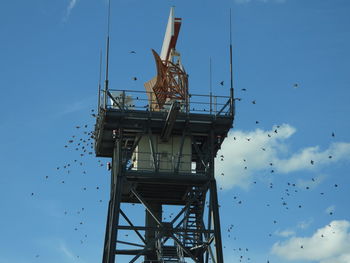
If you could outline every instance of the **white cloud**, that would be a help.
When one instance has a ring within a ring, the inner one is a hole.
[[[309,228],[312,223],[313,223],[313,219],[309,219],[309,220],[298,222],[296,226],[292,228],[290,228],[280,231],[275,231],[275,235],[287,238],[288,237],[294,236],[296,235],[296,231],[299,229],[305,230],[305,229]]]
[[[288,237],[296,235],[294,234],[296,233],[292,230],[287,229],[287,230],[280,231],[276,231],[275,234],[282,237]]]
[[[344,254],[338,257],[333,258],[324,260],[323,260],[319,263],[349,263],[350,261],[350,253],[346,253],[348,254]]]
[[[316,187],[322,182],[326,179],[327,175],[323,174],[321,174],[319,175],[315,176],[311,179],[298,179],[296,183],[296,185],[298,188],[305,189],[307,187],[309,187],[311,189]]]
[[[271,250],[271,253],[287,260],[294,261],[299,260],[314,261],[318,261],[321,263],[347,263],[350,255],[350,222],[345,220],[341,220],[337,221],[333,221],[329,224],[319,229],[310,237],[296,237],[294,236],[283,242],[278,242],[274,244]]]
[[[336,162],[342,159],[347,156],[348,159],[350,156],[350,143],[332,143],[329,148],[324,151],[320,150],[319,146],[315,146],[302,149],[299,153],[293,154],[290,158],[277,160],[276,165],[281,173],[287,173],[296,171],[301,170],[311,170],[319,164],[324,165]],[[313,162],[313,164],[310,163]]]
[[[288,173],[300,171],[308,171],[315,172],[322,167],[326,166],[344,159],[350,160],[350,143],[344,143],[342,142],[332,143],[327,150],[321,150],[319,146],[307,147],[295,153],[291,153],[287,140],[296,132],[295,128],[288,124],[284,124],[280,126],[275,126],[270,130],[265,131],[260,129],[252,131],[242,131],[236,130],[230,133],[223,144],[221,149],[218,153],[218,158],[216,158],[216,172],[218,183],[223,187],[227,189],[236,186],[247,188],[251,181],[253,175],[275,172],[278,173]],[[314,178],[314,185],[318,184],[324,179],[325,174]],[[304,181],[297,181],[300,186],[310,182]],[[221,161],[220,155],[224,155],[224,161]]]
[[[70,0],[68,6],[67,6],[64,18],[64,21],[66,21],[70,15],[73,9],[76,5],[78,1],[79,0]]]
[[[302,229],[306,229],[313,223],[313,219],[310,219],[306,221],[302,221],[297,224],[297,228]]]
[[[296,132],[294,127],[286,124],[280,127],[278,133],[273,132],[275,127],[270,131],[264,131],[260,129],[256,129],[255,131],[249,131],[247,132],[236,130],[230,133],[223,144],[221,149],[218,153],[218,156],[224,155],[224,162],[220,158],[216,158],[216,172],[219,184],[226,188],[230,188],[235,185],[245,188],[249,184],[252,174],[269,168],[269,163],[274,160],[278,153],[282,153],[286,151],[286,147],[282,142]],[[224,176],[220,175],[224,172]]]

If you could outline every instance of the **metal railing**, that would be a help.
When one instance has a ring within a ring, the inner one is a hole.
[[[233,116],[234,112],[234,100],[229,96],[221,96],[209,94],[210,95],[196,94],[189,94],[186,100],[173,99],[166,99],[164,105],[160,110],[158,107],[158,102],[154,93],[153,92],[126,90],[113,90],[109,89],[99,91],[99,99],[98,103],[99,107],[105,110],[109,109],[113,109],[125,111],[135,110],[150,111],[168,111],[173,101],[175,100],[180,103],[180,112],[200,114],[207,114],[219,116]],[[161,94],[157,93],[158,96],[162,95],[165,97],[169,97],[167,93]]]

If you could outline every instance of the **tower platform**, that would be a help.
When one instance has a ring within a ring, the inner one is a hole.
[[[132,262],[136,262],[141,256],[145,257],[145,262],[186,262],[184,258],[191,258],[193,262],[204,263],[204,257],[216,258],[216,262],[223,263],[219,214],[216,184],[214,174],[214,160],[216,155],[233,124],[234,108],[232,96],[188,95],[188,101],[167,101],[163,109],[156,110],[149,98],[155,97],[145,92],[121,90],[107,90],[102,93],[99,102],[99,109],[96,121],[94,135],[96,156],[112,158],[111,169],[111,195],[107,220],[103,263],[114,263],[116,255],[133,256]],[[145,224],[136,226],[121,208],[121,203],[141,203],[145,208]],[[171,222],[162,222],[162,205],[175,205],[183,207]],[[135,232],[144,245],[140,246],[117,239],[118,230]],[[120,225],[119,216],[123,217],[130,225]],[[131,245],[131,249],[119,249],[118,244]],[[174,245],[169,245],[169,239],[174,241]]]
[[[160,134],[165,124],[168,115],[168,111],[152,111],[148,103],[147,92],[139,92],[123,90],[112,90],[110,94],[119,94],[117,101],[120,101],[120,107],[113,106],[113,100],[106,100],[106,105],[100,108],[95,127],[95,151],[97,157],[112,157],[114,145],[113,130],[124,129],[124,137],[127,137],[126,146],[132,146],[136,137],[140,134],[147,133],[150,128],[154,134]],[[180,111],[177,116],[171,133],[174,135],[182,135],[184,130],[187,129],[189,133],[198,138],[203,137],[208,137],[213,130],[214,136],[218,139],[214,153],[216,154],[228,132],[233,126],[234,109],[229,96],[191,95],[189,95],[190,98],[188,106],[184,111]],[[130,104],[121,103],[128,100]]]

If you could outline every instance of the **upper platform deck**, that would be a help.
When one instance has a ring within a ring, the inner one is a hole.
[[[162,110],[154,110],[151,104],[156,102],[150,102],[148,98],[152,96],[146,92],[125,90],[110,90],[101,92],[99,103],[99,110],[96,121],[95,130],[95,148],[96,156],[101,157],[112,157],[112,153],[114,145],[113,130],[123,129],[125,135],[131,144],[138,135],[147,133],[150,129],[153,134],[161,134],[166,122],[171,102],[168,102]],[[189,94],[188,101],[179,103],[180,107],[173,124],[171,131],[171,135],[181,135],[185,129],[191,136],[202,137],[208,137],[212,130],[215,137],[220,137],[222,142],[233,125],[234,113],[234,101],[228,96],[220,96]]]

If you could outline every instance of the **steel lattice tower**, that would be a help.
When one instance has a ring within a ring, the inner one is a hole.
[[[217,188],[214,172],[214,162],[216,155],[233,124],[234,114],[234,104],[232,84],[230,96],[197,95],[187,93],[187,76],[179,62],[168,63],[169,54],[176,54],[174,45],[169,47],[165,60],[155,54],[158,74],[155,79],[145,84],[146,92],[109,89],[107,79],[105,90],[99,90],[99,108],[94,136],[96,156],[112,158],[111,167],[111,186],[102,263],[126,262],[117,259],[123,254],[133,258],[128,262],[160,263],[209,262],[223,263],[223,257]],[[121,206],[126,203],[141,204],[145,207],[144,223],[140,225],[133,223],[134,219]],[[163,206],[181,206],[179,211],[170,221],[163,221],[162,212]],[[133,232],[138,237],[138,241],[126,242],[117,237],[120,230]],[[171,77],[167,71],[170,67],[178,66],[177,71],[171,70]],[[170,77],[178,82],[171,86],[169,81]],[[122,218],[127,224],[120,224]]]

